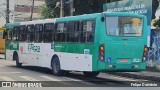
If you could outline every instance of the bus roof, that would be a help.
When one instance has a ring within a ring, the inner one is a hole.
[[[16,23],[8,23],[6,24],[6,28],[12,28],[16,26],[19,26],[21,24],[18,22],[14,22]]]
[[[103,12],[101,13],[87,14],[80,15],[76,16],[71,16],[58,18],[48,19],[41,20],[29,21],[22,22],[8,23],[6,25],[7,28],[13,28],[14,26],[25,25],[39,24],[50,23],[61,22],[70,20],[68,21],[72,21],[81,20],[91,19],[105,15],[104,16],[110,15],[115,16],[119,15],[117,16],[132,16],[137,17],[135,16],[139,17],[143,17],[142,18],[146,16],[138,14],[133,13],[129,13],[125,12],[127,13],[123,12]]]
[[[21,22],[20,25],[25,25],[38,24],[51,23],[53,22],[54,24],[55,20],[55,19],[46,19],[42,20],[38,20],[32,21]]]

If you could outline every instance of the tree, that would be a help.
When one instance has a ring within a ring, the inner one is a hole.
[[[156,20],[155,21],[153,24],[153,26],[158,27],[156,28],[160,29],[160,18]]]
[[[103,4],[112,2],[121,1],[123,0],[74,0],[74,6],[73,6],[75,10],[74,13],[74,15],[80,15],[84,14],[97,13],[103,12]],[[60,16],[59,12],[60,14],[60,0],[45,0],[46,5],[45,6],[44,5],[42,9],[42,13],[41,15],[45,18],[53,18],[58,17]],[[152,19],[156,18],[155,17],[156,10],[159,6],[159,4],[160,0],[151,0],[153,1],[152,5],[153,3],[152,8]],[[69,0],[64,0],[64,14],[65,16],[69,16],[69,10],[70,12],[69,4]],[[43,13],[47,12],[46,13],[46,14]]]
[[[47,18],[52,18],[54,16],[51,14],[52,10],[45,5],[41,7],[41,16],[46,19]]]
[[[42,7],[41,12],[41,16],[44,18],[55,18],[60,17],[60,0],[45,0],[45,5]],[[69,10],[69,7],[67,6],[69,6],[67,2],[70,0],[64,0],[64,13],[66,17],[69,13],[68,14]]]
[[[159,4],[160,0],[152,0],[152,19],[155,19],[155,15],[156,11],[159,6]]]
[[[119,0],[74,0],[74,6],[75,10],[74,15],[88,14],[93,13],[98,13],[103,12],[103,4],[117,1],[121,1]]]
[[[153,1],[152,6],[152,19],[153,19],[157,18],[155,16],[156,10],[157,10],[159,6],[160,0],[151,0]],[[156,21],[153,23],[153,27],[154,26],[158,28],[160,28],[160,15],[158,20],[154,20]]]

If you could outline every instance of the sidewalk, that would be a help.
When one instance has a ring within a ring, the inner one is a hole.
[[[118,75],[119,76],[131,78],[140,79],[150,80],[153,81],[160,82],[160,70],[158,70],[151,68],[147,68],[147,70],[146,71],[136,72],[109,72],[109,74]]]
[[[146,76],[151,77],[156,77],[160,78],[160,71],[158,72],[146,71],[143,71],[139,72],[125,72],[123,73],[128,73],[136,75]]]

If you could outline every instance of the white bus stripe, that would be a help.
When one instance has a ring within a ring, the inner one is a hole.
[[[0,74],[15,74],[20,73],[22,72],[0,72]]]
[[[0,65],[0,67],[5,67],[2,65]]]
[[[11,77],[4,76],[0,76],[0,79],[7,81],[16,81],[10,78]]]
[[[39,80],[26,76],[18,76],[26,80],[31,81],[39,81]]]
[[[57,83],[59,83],[67,85],[73,85],[71,83],[67,82],[57,79],[47,76],[39,76],[41,77],[51,81],[57,81]]]
[[[62,77],[65,79],[68,79],[64,81],[81,81],[83,80],[74,79],[66,77]]]
[[[66,77],[63,78],[65,79],[69,79],[64,81],[78,82],[89,85],[95,85],[93,83],[84,81],[82,80],[74,79]]]

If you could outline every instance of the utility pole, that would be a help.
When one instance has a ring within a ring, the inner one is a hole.
[[[60,17],[64,17],[64,0],[60,0]]]
[[[70,0],[70,16],[73,16],[73,10],[74,12],[73,5],[73,0]]]
[[[33,15],[34,5],[34,1],[36,0],[32,0],[31,12],[30,21],[32,21]]]
[[[9,7],[9,0],[6,0],[6,4],[7,2],[6,7],[6,23],[9,23],[9,12],[10,14]]]

